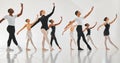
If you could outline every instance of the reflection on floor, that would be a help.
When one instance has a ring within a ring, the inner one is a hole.
[[[34,50],[28,51],[22,51],[22,52],[20,51],[6,52],[5,49],[0,49],[0,63],[118,63],[120,62],[119,57],[120,59],[120,51],[118,50],[112,50],[108,51],[102,50],[95,50],[91,51],[87,50],[82,51],[72,50],[66,50],[58,51],[56,50],[51,52],[49,51],[45,51],[43,52],[39,50],[35,51]]]

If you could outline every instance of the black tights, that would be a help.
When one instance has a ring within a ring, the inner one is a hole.
[[[77,31],[77,38],[78,36],[77,41],[77,45],[79,50],[80,48],[80,42],[81,36],[84,42],[87,46],[88,47],[90,47],[85,38],[85,36],[82,30],[82,26],[80,24],[79,27],[78,25],[76,29]]]
[[[8,42],[7,43],[7,47],[10,47],[11,41],[13,38],[13,43],[14,41],[15,45],[19,45],[18,44],[15,37],[15,27],[13,26],[9,26],[8,25],[7,30],[9,34]]]
[[[59,45],[56,38],[55,34],[51,34],[51,39],[50,43],[52,47],[52,45],[54,39],[56,44],[59,48]]]

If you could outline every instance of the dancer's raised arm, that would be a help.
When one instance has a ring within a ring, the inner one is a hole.
[[[6,19],[2,18],[0,21],[0,23]]]
[[[37,16],[34,22],[32,23],[31,24],[32,27],[38,20],[39,15],[37,13]]]
[[[17,14],[17,17],[20,17],[22,15],[23,11],[23,3],[21,3],[21,10],[19,14]]]
[[[97,29],[98,32],[100,28],[106,24],[104,23],[100,25]]]
[[[111,24],[115,22],[117,18],[117,13],[116,16],[110,23]]]
[[[60,24],[62,22],[63,18],[61,16],[61,21],[60,19],[59,23],[55,24],[55,26]]]
[[[84,19],[88,17],[90,15],[94,8],[94,5],[89,12],[84,16]]]
[[[17,33],[17,36],[26,26],[25,24]]]
[[[54,13],[55,7],[55,3],[53,3],[53,9],[51,13],[46,16],[49,17]]]

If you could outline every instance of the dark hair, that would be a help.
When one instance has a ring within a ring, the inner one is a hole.
[[[107,17],[105,17],[104,20],[105,22],[107,19]]]
[[[79,11],[77,10],[76,10],[75,13],[76,16]]]
[[[26,23],[28,19],[26,19],[25,21]]]
[[[49,21],[51,24],[52,20],[52,19],[50,19]]]
[[[88,26],[88,23],[86,23],[85,26]]]
[[[11,8],[9,8],[8,11],[9,12],[13,9]]]

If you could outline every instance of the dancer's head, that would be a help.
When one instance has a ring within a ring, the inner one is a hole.
[[[49,20],[50,23],[54,23],[54,20],[52,19]]]
[[[90,26],[89,23],[86,23],[85,26],[88,27]]]
[[[109,21],[109,19],[110,18],[106,17],[105,16],[104,21]]]
[[[44,14],[46,13],[45,10],[41,10],[40,12],[40,16],[46,15]]]
[[[25,22],[30,23],[30,19],[26,19]]]
[[[14,12],[15,11],[11,8],[9,8],[8,11],[8,13],[12,15]]]
[[[79,10],[76,10],[75,13],[76,16],[79,17],[80,17],[81,13]]]

